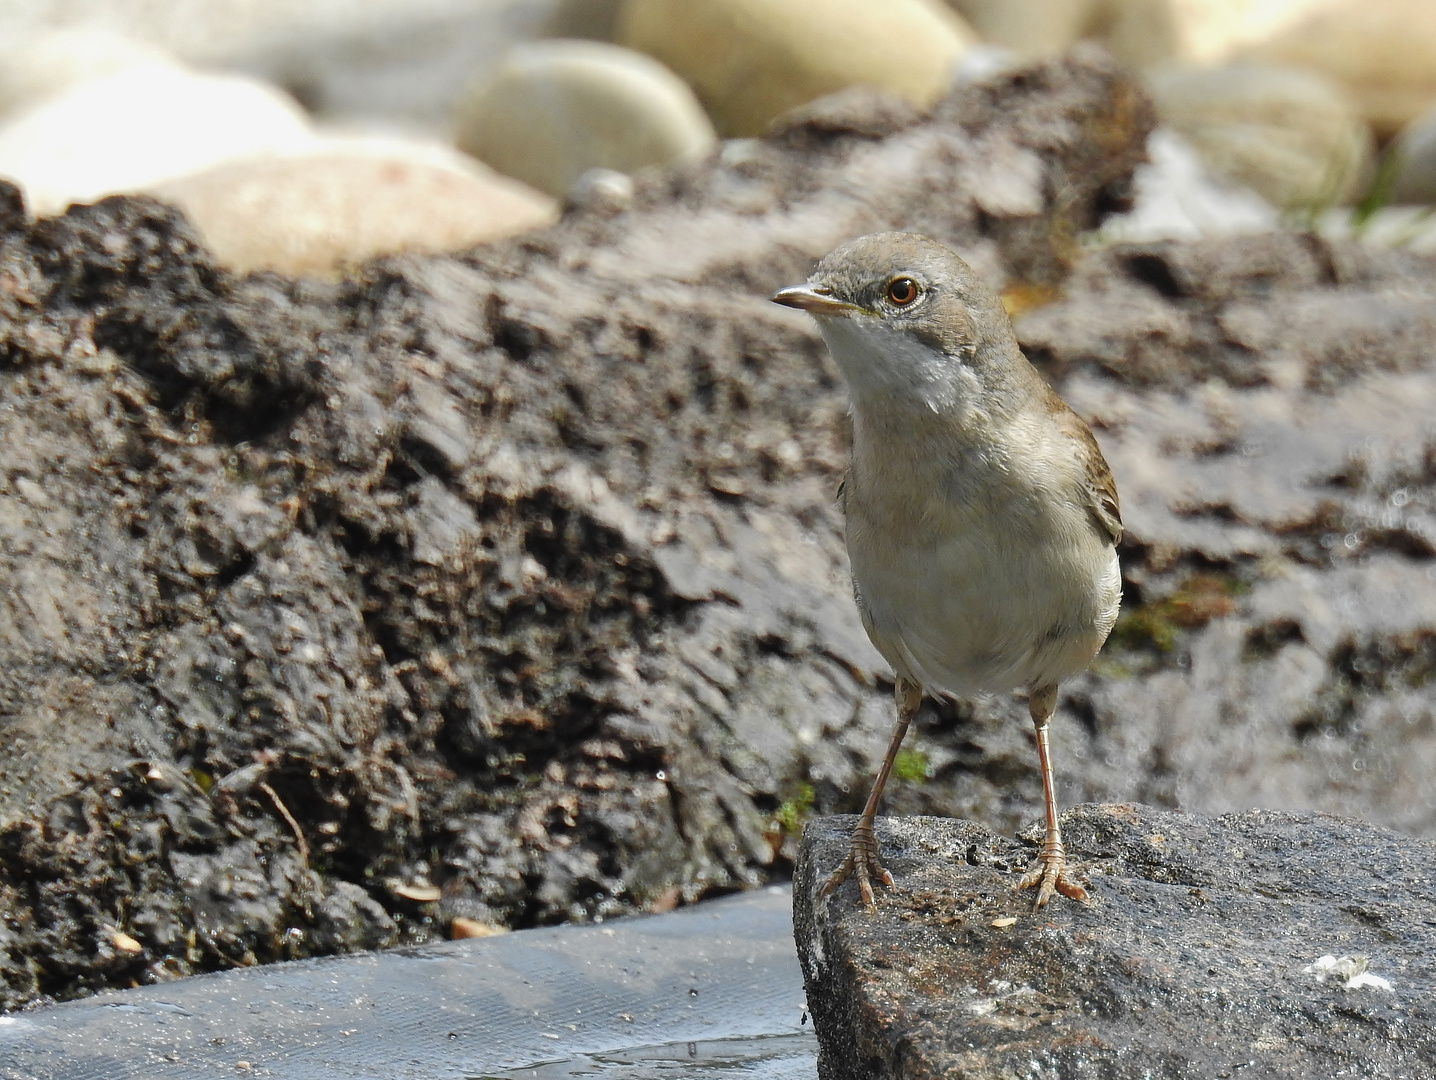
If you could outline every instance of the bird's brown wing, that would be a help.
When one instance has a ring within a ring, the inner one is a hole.
[[[1123,534],[1119,498],[1114,478],[1096,440],[1087,424],[1053,393],[1051,398],[1062,407],[1054,410],[1054,419],[1076,445],[1084,471],[1086,492],[1089,502],[1089,509],[1096,523],[1114,546],[1119,543]]]

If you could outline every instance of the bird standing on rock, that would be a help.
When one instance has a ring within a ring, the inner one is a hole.
[[[1047,831],[1041,852],[1019,887],[1037,886],[1038,909],[1056,892],[1081,901],[1087,894],[1065,869],[1047,733],[1060,681],[1086,668],[1118,618],[1122,582],[1115,548],[1123,531],[1114,479],[1089,428],[1052,390],[1023,355],[1001,302],[952,250],[919,234],[883,233],[858,238],[824,257],[807,284],[781,289],[772,300],[813,314],[850,390],[853,431],[852,463],[840,492],[857,604],[867,634],[896,673],[897,724],[844,863],[829,879],[825,893],[854,876],[865,904],[873,905],[873,879],[894,884],[880,859],[873,825],[882,792],[921,695],[954,697],[1027,688],[1044,786]]]

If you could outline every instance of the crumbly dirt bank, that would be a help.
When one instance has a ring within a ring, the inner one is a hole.
[[[1431,832],[1432,722],[1427,520],[1436,504],[1425,456],[1431,266],[1291,236],[1119,250],[1084,258],[1075,239],[1120,205],[1151,121],[1144,99],[1100,59],[1081,55],[958,92],[928,117],[862,93],[827,99],[762,140],[728,142],[714,160],[622,189],[596,184],[552,231],[461,256],[383,261],[336,285],[224,274],[168,208],[123,198],[31,223],[10,197],[0,218],[0,642],[0,1003],[8,1006],[223,967],[446,935],[456,917],[510,928],[662,907],[788,875],[804,817],[858,806],[890,725],[890,686],[852,611],[834,494],[846,454],[844,391],[806,319],[765,301],[843,239],[880,228],[911,227],[954,244],[1020,308],[1022,335],[1108,447],[1126,503],[1129,613],[1107,659],[1065,692],[1056,731],[1064,798],[1136,798],[1205,810],[1257,802],[1354,811],[1414,832]],[[1037,813],[1040,788],[1021,703],[1002,700],[925,711],[890,808],[970,816],[1009,830]]]
[[[765,299],[849,235],[904,224],[960,245],[997,280],[1040,289],[1065,275],[1074,237],[1120,201],[1151,120],[1134,88],[1099,59],[1049,65],[954,97],[927,117],[889,100],[851,93],[806,110],[767,140],[728,143],[716,159],[621,190],[600,185],[552,231],[468,255],[378,263],[338,286],[223,273],[177,214],[154,202],[116,198],[32,224],[7,190],[0,253],[0,756],[0,1005],[219,968],[445,935],[454,916],[509,928],[664,906],[786,875],[793,827],[809,810],[849,804],[886,726],[885,691],[848,599],[834,493],[844,458],[843,392],[808,325]]]

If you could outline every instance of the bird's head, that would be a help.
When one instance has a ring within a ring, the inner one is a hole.
[[[1025,366],[1007,315],[998,299],[955,252],[934,240],[911,233],[879,233],[858,238],[827,254],[805,284],[782,289],[771,298],[777,303],[806,311],[815,318],[856,400],[875,395],[917,399],[936,409],[983,392],[999,392],[1025,374],[1015,368]]]

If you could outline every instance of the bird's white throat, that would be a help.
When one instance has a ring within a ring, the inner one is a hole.
[[[927,409],[936,414],[950,413],[975,399],[981,388],[974,372],[963,363],[928,346],[913,335],[875,321],[868,322],[841,316],[817,318],[822,334],[847,383],[855,404],[870,401],[875,404],[903,404]]]

